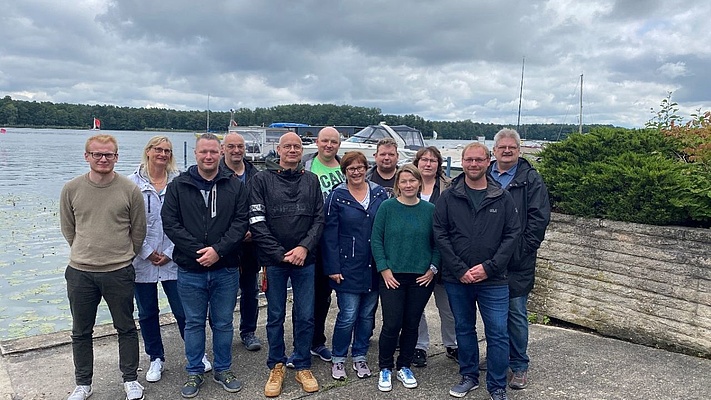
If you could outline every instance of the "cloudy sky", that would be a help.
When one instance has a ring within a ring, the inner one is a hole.
[[[685,117],[699,108],[711,110],[711,28],[711,3],[707,0],[548,0],[477,0],[249,0],[0,0],[0,96],[10,95],[12,99],[205,111],[209,93],[211,111],[302,103],[328,103],[380,108],[384,114],[416,114],[431,120],[471,120],[476,122],[516,124],[522,63],[525,56],[522,123],[578,123],[580,78],[583,73],[583,122],[641,127],[670,90]]]

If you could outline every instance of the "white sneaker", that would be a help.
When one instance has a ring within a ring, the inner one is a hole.
[[[207,358],[207,357],[206,353],[203,357],[202,361],[204,365],[204,372],[206,373],[211,371],[212,369],[212,365]]]
[[[92,387],[89,385],[78,385],[70,395],[67,400],[85,400],[93,394]]]
[[[390,369],[381,369],[379,374],[378,389],[383,392],[387,392],[392,390],[392,382],[391,377],[392,373]]]
[[[124,382],[124,389],[126,393],[126,400],[144,400],[143,389],[145,388],[137,381],[131,381],[129,382]]]
[[[406,367],[402,367],[397,373],[397,379],[402,382],[405,388],[417,388],[417,382],[414,375],[410,369]]]
[[[146,374],[146,381],[151,382],[156,382],[160,380],[162,376],[162,372],[164,368],[163,365],[163,361],[159,358],[158,358],[151,362],[150,366]]]

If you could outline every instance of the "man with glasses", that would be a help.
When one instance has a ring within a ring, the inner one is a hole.
[[[504,188],[511,194],[518,209],[520,222],[523,230],[520,242],[508,266],[509,286],[509,304],[508,327],[510,348],[509,365],[513,374],[508,386],[514,389],[524,389],[527,385],[527,374],[529,359],[527,354],[528,332],[527,299],[534,285],[537,250],[544,238],[546,229],[550,220],[550,204],[547,189],[540,175],[528,161],[520,156],[520,137],[517,131],[510,129],[502,129],[494,137],[494,150],[495,160],[489,168],[489,174]]]
[[[377,142],[376,149],[376,153],[374,154],[375,162],[375,166],[368,170],[366,177],[369,180],[385,188],[389,195],[389,197],[393,197],[393,189],[395,182],[395,174],[397,170],[397,165],[399,156],[397,149],[397,142],[390,138],[385,138]]]
[[[111,313],[113,324],[118,334],[119,356],[119,367],[123,376],[126,399],[131,400],[143,399],[143,388],[137,380],[137,372],[139,361],[139,344],[136,325],[133,318],[134,304],[133,300],[135,273],[132,261],[141,249],[146,235],[146,218],[143,198],[139,189],[131,180],[113,171],[118,158],[118,143],[112,135],[94,135],[86,141],[84,157],[90,168],[88,173],[72,179],[62,189],[60,200],[60,221],[62,233],[70,247],[70,259],[65,275],[72,319],[72,346],[76,386],[68,400],[83,400],[92,395],[93,361],[93,346],[92,335],[100,299],[104,299]]]
[[[508,367],[509,351],[507,324],[509,300],[509,291],[506,268],[518,242],[521,229],[517,210],[511,196],[486,174],[490,158],[488,148],[483,144],[476,142],[468,145],[463,149],[462,158],[463,173],[454,179],[450,188],[442,194],[435,207],[434,226],[435,237],[442,257],[442,276],[455,320],[455,329],[459,352],[458,357],[461,380],[448,392],[451,396],[462,397],[479,386],[479,353],[476,329],[476,308],[480,311],[487,339],[487,357],[488,365],[486,384],[492,400],[506,400],[506,372]]]
[[[259,265],[265,266],[265,292],[267,300],[267,333],[269,348],[267,363],[270,373],[265,388],[265,396],[274,397],[281,394],[287,359],[284,337],[284,328],[288,282],[290,281],[293,295],[293,304],[292,308],[294,347],[293,363],[296,370],[296,380],[307,393],[319,391],[318,383],[311,371],[311,357],[310,350],[314,328],[314,275],[315,251],[324,226],[323,197],[318,177],[305,169],[301,161],[303,150],[301,139],[292,131],[281,136],[277,149],[278,159],[266,159],[266,170],[261,171],[249,182],[250,204],[250,230],[257,249]]]
[[[337,155],[340,147],[340,133],[333,127],[324,127],[319,132],[317,138],[318,151],[304,157],[303,161],[305,169],[314,173],[319,179],[324,202],[334,187],[346,180],[340,168],[340,159]],[[332,290],[330,286],[328,276],[324,273],[324,269],[321,251],[317,249],[315,257],[315,282],[314,305],[314,332],[310,352],[312,356],[317,356],[322,360],[329,363],[332,359],[331,351],[326,347],[325,324],[330,307]],[[293,354],[287,361],[287,367],[293,368]]]
[[[215,135],[207,133],[197,138],[194,152],[197,165],[192,166],[173,180],[168,186],[161,214],[165,233],[174,244],[173,259],[178,265],[178,289],[184,309],[186,322],[184,337],[188,378],[181,390],[181,395],[186,398],[196,397],[205,379],[203,359],[206,342],[206,321],[209,311],[213,353],[213,380],[230,393],[241,391],[242,385],[231,370],[232,359],[233,321],[239,282],[239,262],[242,242],[247,232],[248,197],[246,186],[229,170],[220,168],[220,141]]]
[[[240,293],[240,338],[243,345],[248,351],[257,351],[261,349],[261,342],[255,334],[259,312],[258,301],[259,288],[258,283],[259,268],[256,257],[256,248],[251,239],[251,232],[248,230],[243,242],[240,264],[240,277],[239,281]],[[224,155],[220,163],[221,167],[233,172],[235,177],[242,181],[246,186],[258,170],[244,156],[246,150],[244,137],[237,132],[230,132],[223,138],[222,149]]]

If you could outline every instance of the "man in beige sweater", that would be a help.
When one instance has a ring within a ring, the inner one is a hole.
[[[139,359],[139,345],[136,326],[133,317],[134,305],[133,301],[135,272],[131,262],[141,248],[146,232],[146,221],[143,198],[139,189],[134,183],[114,171],[114,166],[118,159],[118,146],[115,138],[109,135],[94,135],[86,141],[84,157],[90,167],[89,173],[77,177],[65,184],[60,197],[60,216],[62,233],[70,246],[70,261],[65,273],[68,295],[73,322],[71,334],[76,386],[67,400],[83,400],[92,395],[93,361],[93,349],[92,334],[99,302],[103,297],[107,304],[118,334],[119,354],[119,366],[122,373],[127,400],[144,399],[143,388],[137,381],[137,371]]]

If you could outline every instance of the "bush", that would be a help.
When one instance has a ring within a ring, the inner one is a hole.
[[[678,149],[680,145],[678,139],[663,133],[656,129],[630,130],[619,128],[601,128],[584,135],[574,134],[562,142],[551,144],[542,151],[539,169],[548,187],[555,210],[568,214],[658,225],[711,226],[711,183],[708,166],[701,163],[688,163],[679,157]]]

